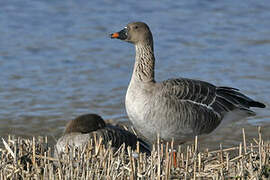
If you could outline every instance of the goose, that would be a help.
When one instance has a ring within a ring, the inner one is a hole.
[[[135,135],[130,132],[123,129],[119,127],[108,124],[105,123],[101,116],[94,114],[84,114],[72,120],[67,123],[66,128],[62,137],[56,142],[55,156],[58,157],[58,154],[64,153],[66,146],[71,146],[82,147],[88,143],[91,139],[95,137],[103,139],[103,144],[107,145],[111,140],[111,145],[114,150],[117,150],[124,142],[126,146],[131,146],[131,149],[135,150],[137,146],[137,142],[139,142],[139,148],[142,153],[150,154],[151,150],[147,143],[142,140]]]
[[[252,107],[265,108],[264,104],[253,100],[240,92],[238,89],[232,87],[220,86],[219,87],[204,81],[185,78],[170,79],[162,82],[156,82],[154,70],[155,66],[155,60],[152,34],[147,24],[143,22],[133,22],[128,24],[125,28],[118,32],[110,34],[111,39],[119,39],[134,44],[136,53],[135,58],[135,62],[131,79],[126,93],[125,104],[127,114],[137,131],[150,141],[156,141],[157,133],[162,140],[167,141],[174,139],[175,142],[184,142],[193,139],[194,137],[210,133],[218,127],[222,121],[232,121],[255,115],[255,112],[250,109]]]

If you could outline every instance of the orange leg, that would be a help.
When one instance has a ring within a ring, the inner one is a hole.
[[[173,164],[176,169],[177,167],[177,162],[176,157],[176,153],[177,152],[173,151]]]

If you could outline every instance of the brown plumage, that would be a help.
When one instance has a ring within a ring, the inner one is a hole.
[[[140,151],[145,153],[150,154],[151,150],[147,143],[142,140],[132,133],[123,129],[119,127],[110,125],[105,123],[103,119],[99,115],[93,114],[86,114],[78,117],[70,121],[67,125],[63,136],[57,141],[56,148],[58,153],[63,153],[66,146],[72,146],[81,147],[85,145],[92,139],[95,137],[102,138],[103,142],[106,146],[110,141],[113,148],[118,149],[124,142],[126,146],[130,146],[134,151],[137,146],[137,142],[139,142]]]

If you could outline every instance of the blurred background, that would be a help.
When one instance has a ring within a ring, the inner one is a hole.
[[[108,38],[110,33],[121,30],[128,23],[134,21],[145,21],[150,27],[154,37],[156,61],[156,79],[159,81],[174,77],[185,77],[198,79],[210,82],[216,85],[229,86],[241,89],[243,93],[267,105],[266,109],[255,109],[257,116],[235,122],[222,127],[200,142],[207,147],[218,148],[220,143],[229,146],[237,144],[241,137],[242,128],[246,129],[248,141],[257,135],[257,126],[262,126],[264,138],[270,138],[270,12],[270,4],[267,0],[255,1],[238,1],[228,0],[224,1],[210,0],[153,1],[95,0],[88,1],[84,0],[9,0],[0,2],[0,136],[4,137],[10,134],[26,137],[45,135],[49,137],[51,143],[61,135],[66,123],[77,116],[86,113],[98,113],[106,119],[111,119],[116,122],[128,120],[124,106],[125,94],[131,76],[134,60],[134,47],[130,44]]]

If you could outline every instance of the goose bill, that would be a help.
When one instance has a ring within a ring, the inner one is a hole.
[[[127,30],[125,27],[124,29],[118,32],[113,33],[111,34],[111,38],[116,38],[122,40],[128,39],[127,38]]]

